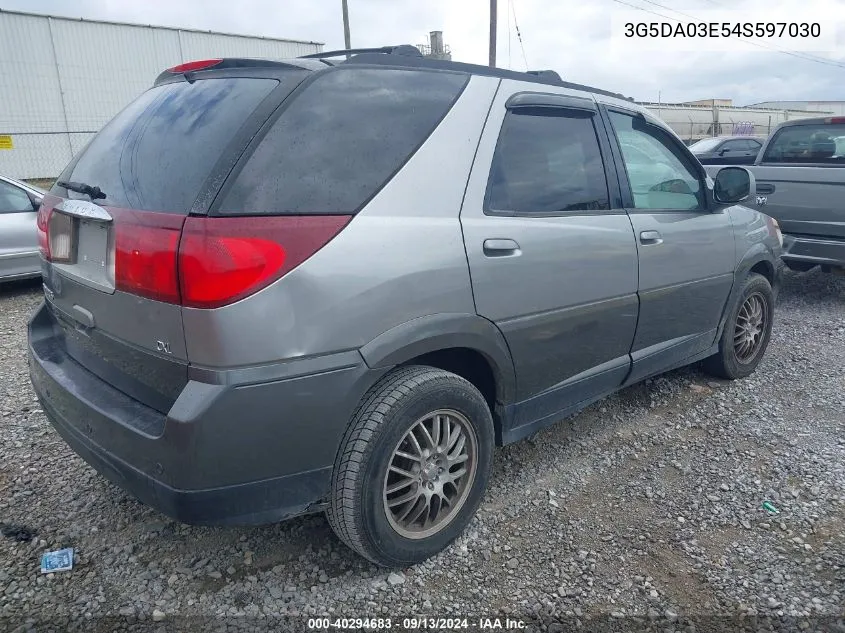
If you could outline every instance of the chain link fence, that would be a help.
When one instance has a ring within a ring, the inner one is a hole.
[[[827,115],[832,113],[826,112],[720,107],[654,104],[641,104],[652,113],[670,126],[687,145],[707,137],[722,136],[754,136],[767,137],[775,127],[783,121]]]

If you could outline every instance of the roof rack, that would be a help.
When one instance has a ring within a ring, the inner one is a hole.
[[[393,66],[408,66],[456,71],[476,75],[498,77],[562,87],[599,94],[633,102],[633,98],[593,87],[564,81],[555,70],[534,70],[523,72],[425,57],[414,45],[400,45],[383,47],[341,50],[310,54],[302,57],[309,58],[321,58],[348,56],[341,64],[367,64]]]
[[[402,45],[388,46],[373,48],[344,49],[315,53],[302,56],[299,58],[306,58],[321,59],[333,57],[347,56],[355,54],[372,53],[378,53],[390,55],[399,55],[415,57],[423,57],[422,53],[415,46],[404,44]]]

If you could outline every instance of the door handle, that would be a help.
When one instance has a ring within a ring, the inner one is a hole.
[[[515,240],[500,238],[498,239],[486,239],[483,243],[483,252],[488,257],[496,257],[517,256],[522,253],[518,244]]]
[[[775,189],[775,185],[768,183],[756,183],[756,193],[761,194],[769,194],[774,193]]]
[[[658,231],[654,230],[648,230],[640,232],[640,242],[645,245],[657,245],[663,242],[661,235]]]

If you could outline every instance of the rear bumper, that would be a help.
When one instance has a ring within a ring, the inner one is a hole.
[[[845,240],[840,240],[829,238],[819,238],[784,234],[783,252],[782,256],[784,260],[831,266],[845,267]]]
[[[190,380],[167,415],[155,411],[110,386],[64,353],[60,331],[48,309],[42,303],[29,324],[29,365],[33,386],[47,416],[60,435],[84,459],[101,474],[152,507],[181,522],[200,524],[255,524],[273,522],[322,508],[330,487],[332,466],[345,428],[358,400],[377,377],[356,351],[261,368],[262,382],[233,382],[232,378],[250,378],[249,372],[242,369],[235,375],[208,370],[199,372],[206,381]]]

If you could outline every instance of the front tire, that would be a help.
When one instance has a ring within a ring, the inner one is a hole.
[[[732,380],[746,377],[755,371],[763,357],[770,339],[774,312],[774,295],[769,281],[762,275],[752,272],[745,280],[735,303],[726,321],[719,343],[718,353],[704,360],[704,370],[718,377]]]
[[[327,511],[328,520],[338,537],[352,549],[376,564],[387,567],[406,567],[422,561],[443,550],[463,531],[474,515],[481,500],[491,473],[494,432],[491,412],[483,396],[472,384],[455,374],[431,367],[411,366],[393,371],[382,379],[365,395],[346,432],[334,468],[331,497]]]

